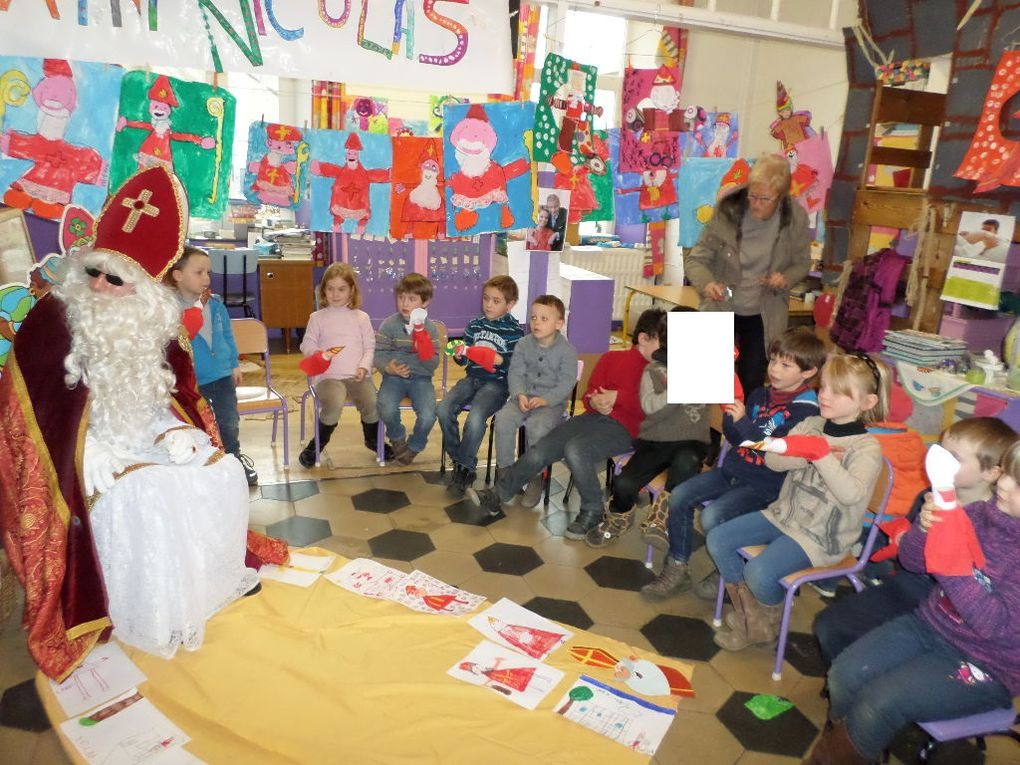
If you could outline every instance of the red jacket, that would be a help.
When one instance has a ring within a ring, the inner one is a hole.
[[[583,400],[586,411],[595,412],[589,402],[590,396],[601,388],[617,391],[617,397],[610,415],[628,429],[633,439],[637,437],[638,431],[645,415],[640,403],[639,393],[640,379],[648,362],[641,354],[635,345],[628,350],[607,352],[600,357],[592,373]]]

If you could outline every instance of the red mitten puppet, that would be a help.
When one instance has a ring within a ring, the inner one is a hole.
[[[183,311],[181,320],[190,340],[194,340],[204,323],[201,305],[197,305],[188,308]]]
[[[829,454],[831,450],[827,440],[821,436],[790,435],[772,440],[767,449],[769,451],[791,457],[800,457],[811,461],[815,461]]]
[[[435,355],[436,351],[431,337],[426,330],[425,323],[427,319],[427,311],[423,308],[416,308],[411,313],[409,319],[409,327],[413,347],[420,361],[428,361]]]
[[[884,547],[872,555],[870,559],[873,562],[879,562],[896,557],[899,551],[899,543],[905,533],[911,528],[911,523],[905,518],[901,517],[879,524],[879,528],[886,534],[889,539],[889,543]]]
[[[926,471],[933,488],[934,502],[939,511],[940,522],[935,523],[928,531],[925,543],[925,558],[927,571],[931,574],[949,576],[971,576],[975,568],[982,568],[986,561],[970,519],[957,500],[953,480],[960,467],[958,460],[940,445],[933,445],[927,453],[925,463]]]
[[[455,352],[455,357],[459,358],[464,357],[491,373],[495,372],[496,361],[495,363],[496,351],[494,348],[486,346],[474,346],[460,345]]]
[[[307,375],[311,377],[317,376],[325,372],[329,368],[331,361],[324,356],[322,351],[318,351],[299,362],[299,368]]]

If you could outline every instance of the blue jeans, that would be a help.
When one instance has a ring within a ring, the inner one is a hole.
[[[465,377],[449,390],[437,407],[438,421],[443,434],[446,450],[455,463],[472,472],[476,470],[478,450],[483,439],[488,421],[508,401],[507,383],[470,377]],[[461,437],[458,416],[469,404],[470,408]]]
[[[199,391],[209,404],[213,411],[225,451],[237,457],[240,455],[239,434],[239,418],[235,385],[231,376],[227,376],[200,386]]]
[[[819,644],[824,662],[829,665],[850,645],[869,631],[886,623],[899,616],[911,613],[928,594],[934,585],[934,580],[927,575],[901,570],[896,575],[887,577],[878,585],[842,598],[828,606],[815,617],[813,628]]]
[[[705,535],[715,526],[742,515],[762,509],[775,499],[775,492],[763,490],[736,477],[727,477],[721,469],[712,469],[694,476],[675,487],[670,494],[668,523],[669,531],[669,556],[678,561],[687,561],[691,555],[694,531],[694,512],[696,507],[711,499],[711,504],[703,508],[701,514],[701,524]]]
[[[500,501],[509,502],[529,480],[540,473],[545,467],[563,459],[567,462],[580,498],[580,513],[601,516],[603,511],[603,490],[598,477],[599,470],[603,469],[608,458],[631,450],[632,438],[624,426],[611,417],[595,413],[585,413],[563,422],[536,443],[530,446],[518,460],[502,472],[496,488]]]
[[[385,425],[388,438],[392,441],[407,441],[408,448],[417,453],[421,453],[426,447],[429,434],[436,420],[436,397],[434,385],[431,377],[413,375],[408,378],[383,373],[377,399],[377,406],[379,414]],[[415,423],[409,440],[401,420],[400,411],[400,402],[405,397],[410,398],[416,417]]]
[[[849,735],[859,754],[870,761],[878,761],[899,730],[910,722],[952,719],[1012,707],[1012,699],[1007,689],[987,673],[980,680],[967,666],[969,660],[964,652],[935,633],[928,623],[914,613],[901,616],[869,632],[847,648],[835,660],[827,676],[831,705],[830,716],[833,720],[846,719]]]
[[[787,536],[768,520],[762,512],[755,512],[723,523],[710,531],[707,538],[708,551],[716,564],[723,580],[730,585],[744,581],[759,602],[765,605],[775,605],[783,601],[786,590],[779,584],[779,580],[791,573],[811,566],[810,559],[797,542]],[[768,545],[761,554],[746,562],[738,552],[739,548],[750,545]]]

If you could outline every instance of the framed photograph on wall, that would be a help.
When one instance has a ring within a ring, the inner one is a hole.
[[[27,283],[29,270],[35,265],[35,257],[23,211],[16,208],[0,208],[0,284],[17,283]]]

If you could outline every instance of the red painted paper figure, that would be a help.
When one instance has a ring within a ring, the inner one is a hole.
[[[582,164],[574,165],[569,152],[557,151],[550,160],[556,171],[554,178],[554,187],[571,191],[569,217],[569,222],[574,223],[580,222],[584,214],[599,207],[589,175],[604,175],[608,170],[609,148],[605,141],[589,132],[590,137],[581,142],[578,149],[583,159]]]
[[[571,152],[576,134],[586,135],[587,131],[588,115],[594,114],[600,117],[604,109],[586,101],[585,96],[587,73],[575,64],[568,73],[563,95],[552,95],[547,98],[548,105],[563,112],[556,147],[561,151]]]
[[[391,227],[395,238],[402,238],[410,233],[413,239],[438,239],[444,231],[446,219],[444,182],[437,140],[426,139],[427,143],[420,157],[420,178],[417,184],[404,195],[405,189],[402,184],[394,187],[395,197],[402,200],[398,217]]]
[[[32,88],[32,96],[38,108],[37,133],[31,134],[10,130],[0,133],[0,155],[34,162],[33,166],[9,186],[2,199],[5,205],[29,211],[43,218],[59,219],[66,205],[70,203],[76,184],[105,185],[107,168],[99,152],[90,147],[71,144],[64,139],[72,115],[77,105],[77,92],[69,62],[61,59],[43,59],[43,78]]]
[[[784,151],[788,150],[798,143],[816,134],[811,125],[811,113],[807,111],[794,112],[793,108],[792,99],[782,82],[777,81],[777,98],[776,107],[778,118],[772,122],[769,129],[771,135],[781,142]]]
[[[636,692],[651,696],[679,696],[694,697],[695,693],[689,681],[678,669],[665,665],[660,665],[633,655],[620,659],[600,648],[584,646],[571,646],[568,651],[572,658],[585,665],[611,669],[616,679],[621,681]]]
[[[712,128],[711,138],[706,142],[703,130],[696,130],[693,134],[695,138],[704,148],[703,156],[713,158],[724,158],[728,156],[728,151],[737,140],[738,134],[732,132],[731,117],[729,113],[723,112],[716,115]]]
[[[294,204],[295,184],[295,175],[297,168],[296,153],[296,148],[302,139],[302,134],[297,128],[280,124],[270,124],[266,126],[267,136],[267,151],[260,161],[250,163],[248,169],[257,175],[251,188],[262,202],[287,208]]]
[[[690,125],[679,105],[680,100],[675,69],[664,64],[658,69],[647,98],[641,100],[638,104],[638,109],[645,134],[641,141],[648,141],[648,133],[663,131],[674,133],[690,130]]]
[[[388,169],[367,169],[361,164],[360,156],[363,146],[357,134],[352,132],[345,141],[346,161],[343,166],[315,160],[311,164],[311,172],[319,176],[334,178],[329,210],[334,219],[334,229],[338,231],[346,220],[356,220],[355,234],[364,234],[371,214],[370,193],[370,184],[390,182],[390,173]]]
[[[132,121],[120,116],[117,122],[117,131],[129,128],[144,130],[149,133],[143,141],[135,157],[140,169],[156,166],[162,166],[173,172],[172,142],[189,142],[207,150],[215,148],[216,142],[213,137],[173,131],[171,123],[172,111],[180,105],[168,77],[160,75],[149,89],[149,111],[151,122]]]
[[[506,186],[508,181],[528,172],[530,165],[529,158],[523,157],[503,166],[492,160],[492,153],[498,141],[497,135],[489,121],[484,108],[481,104],[474,104],[469,107],[466,118],[454,126],[450,134],[450,141],[454,148],[459,170],[450,177],[449,182],[452,191],[451,202],[458,209],[454,217],[454,226],[459,232],[469,229],[478,222],[478,211],[494,204],[500,205],[500,225],[504,228],[511,228],[516,221],[510,209]]]
[[[678,201],[675,183],[677,176],[671,169],[660,169],[653,170],[649,169],[641,172],[641,185],[637,187],[624,188],[618,189],[619,194],[639,192],[639,197],[638,207],[642,210],[646,210],[669,206],[677,203]]]
[[[508,643],[522,651],[533,658],[540,659],[557,647],[565,637],[564,633],[559,633],[526,626],[509,624],[495,617],[489,616],[488,620],[490,628]]]
[[[957,177],[976,181],[975,193],[985,193],[1002,186],[1020,186],[1020,143],[1008,139],[1002,134],[1000,126],[1003,120],[1003,110],[1007,104],[1020,89],[1020,51],[1005,51],[1000,59],[987,93],[978,126],[962,162],[954,174]],[[1020,110],[1008,115],[1013,119],[1020,118]]]
[[[481,675],[487,678],[486,685],[504,693],[509,689],[519,692],[525,692],[536,671],[536,667],[521,667],[499,668],[503,658],[497,658],[491,666],[485,667],[473,662],[462,662],[459,666],[460,670],[477,675]]]
[[[435,611],[442,611],[447,610],[450,605],[457,604],[467,605],[468,601],[458,598],[456,594],[430,594],[425,589],[412,585],[408,585],[404,588],[406,593],[414,597],[419,597],[427,607]]]

